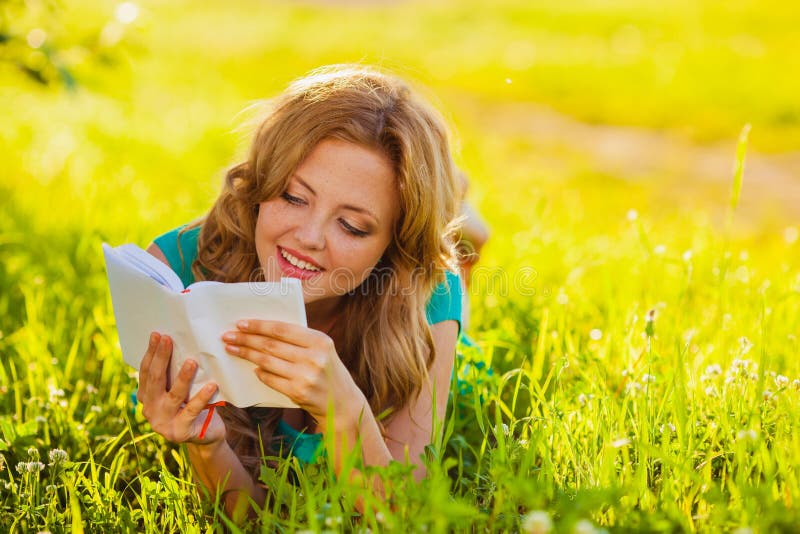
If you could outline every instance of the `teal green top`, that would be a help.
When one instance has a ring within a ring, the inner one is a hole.
[[[186,287],[196,281],[190,267],[197,255],[197,242],[200,230],[199,226],[178,235],[184,225],[157,237],[154,241],[165,256],[169,264]],[[426,307],[426,315],[429,325],[448,320],[454,320],[458,322],[459,333],[461,329],[462,286],[458,274],[447,272],[445,281],[436,287]],[[310,463],[315,460],[322,444],[322,434],[307,434],[298,431],[280,419],[275,434],[284,436],[284,441],[293,455],[303,463]]]

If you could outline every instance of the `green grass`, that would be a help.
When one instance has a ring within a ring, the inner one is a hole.
[[[753,124],[747,151],[778,152],[797,147],[800,138],[794,4],[787,2],[671,2],[668,6],[629,2],[496,3],[449,2],[378,3],[369,8],[268,2],[146,4],[123,41],[97,62],[72,49],[67,59],[79,83],[76,91],[41,87],[0,62],[0,407],[0,531],[216,531],[228,524],[218,508],[198,497],[183,452],[154,434],[129,400],[137,382],[121,358],[99,243],[148,242],[155,236],[204,212],[218,192],[222,170],[244,150],[237,113],[255,99],[275,94],[291,79],[322,63],[358,60],[381,63],[424,84],[457,128],[459,162],[472,175],[471,195],[494,229],[473,282],[472,334],[482,351],[461,347],[461,385],[455,385],[444,441],[429,448],[429,477],[417,486],[400,464],[382,473],[392,483],[392,504],[368,499],[370,512],[355,520],[353,502],[358,490],[332,476],[327,464],[301,469],[285,461],[261,474],[275,494],[263,512],[267,530],[514,531],[530,511],[546,510],[559,532],[571,532],[582,519],[613,532],[731,531],[747,525],[757,532],[791,532],[800,521],[795,500],[799,497],[800,397],[797,327],[800,322],[800,251],[793,222],[773,217],[738,226],[735,199],[748,194],[748,165],[724,187],[690,188],[673,176],[645,181],[601,173],[573,146],[566,152],[533,144],[511,128],[487,129],[484,111],[534,101],[586,121],[654,128],[697,142],[735,140],[745,123]],[[60,13],[52,38],[85,45],[113,13],[113,4],[69,4]],[[69,460],[48,465],[53,448],[65,450]]]

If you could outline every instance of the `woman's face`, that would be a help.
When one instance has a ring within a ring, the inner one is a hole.
[[[310,303],[339,297],[358,286],[376,265],[392,239],[392,231],[399,211],[394,172],[388,159],[382,153],[345,141],[327,139],[319,143],[299,166],[289,181],[286,191],[280,197],[260,203],[255,232],[256,251],[267,281],[277,281],[282,277],[298,278],[302,281],[305,302]]]

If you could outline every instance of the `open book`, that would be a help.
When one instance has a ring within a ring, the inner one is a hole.
[[[179,277],[166,265],[136,245],[130,244],[112,247],[104,242],[103,249],[122,353],[125,362],[138,369],[148,347],[150,333],[154,331],[169,335],[173,341],[173,352],[168,376],[175,377],[186,359],[195,359],[198,367],[190,392],[190,398],[211,380],[220,386],[210,404],[221,404],[223,400],[239,407],[254,406],[297,407],[288,397],[271,389],[257,379],[252,362],[227,354],[221,336],[225,331],[236,330],[236,321],[249,318],[283,321],[307,326],[301,285],[298,279],[284,278],[279,282],[227,283],[206,281],[196,282],[185,289]]]

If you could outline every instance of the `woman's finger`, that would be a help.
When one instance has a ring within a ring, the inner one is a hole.
[[[175,380],[173,385],[167,394],[167,401],[173,411],[177,409],[182,403],[186,402],[190,389],[192,381],[197,369],[197,364],[192,360],[186,360],[183,364]]]
[[[306,349],[297,345],[283,341],[277,338],[256,334],[251,334],[240,332],[226,332],[222,339],[231,347],[244,347],[286,360],[292,362],[299,361],[302,357],[303,353]],[[236,354],[235,350],[231,350],[231,354]]]
[[[292,388],[292,382],[290,379],[268,372],[261,368],[256,368],[254,371],[260,381],[269,387],[280,393],[281,393],[294,400],[296,396]]]
[[[212,383],[207,384],[193,397],[189,401],[181,410],[178,414],[178,416],[184,418],[187,422],[191,422],[198,417],[203,410],[205,410],[211,399],[217,391],[217,385]]]
[[[278,375],[283,376],[288,378],[297,373],[297,364],[269,354],[247,347],[227,345],[226,348],[230,353],[247,360],[257,366],[257,367]]]
[[[150,375],[150,382],[156,389],[156,391],[164,391],[166,387],[167,370],[172,353],[172,345],[170,336],[162,336],[156,348],[155,354],[148,370],[148,375]]]
[[[312,347],[318,340],[319,336],[328,337],[322,333],[306,327],[281,321],[274,321],[254,319],[250,319],[237,322],[237,328],[244,333],[253,334],[258,334],[276,339],[302,347]]]
[[[149,339],[148,348],[139,366],[139,387],[137,393],[137,398],[142,401],[146,398],[148,390],[149,374],[149,370],[160,336],[157,332],[152,332]]]

